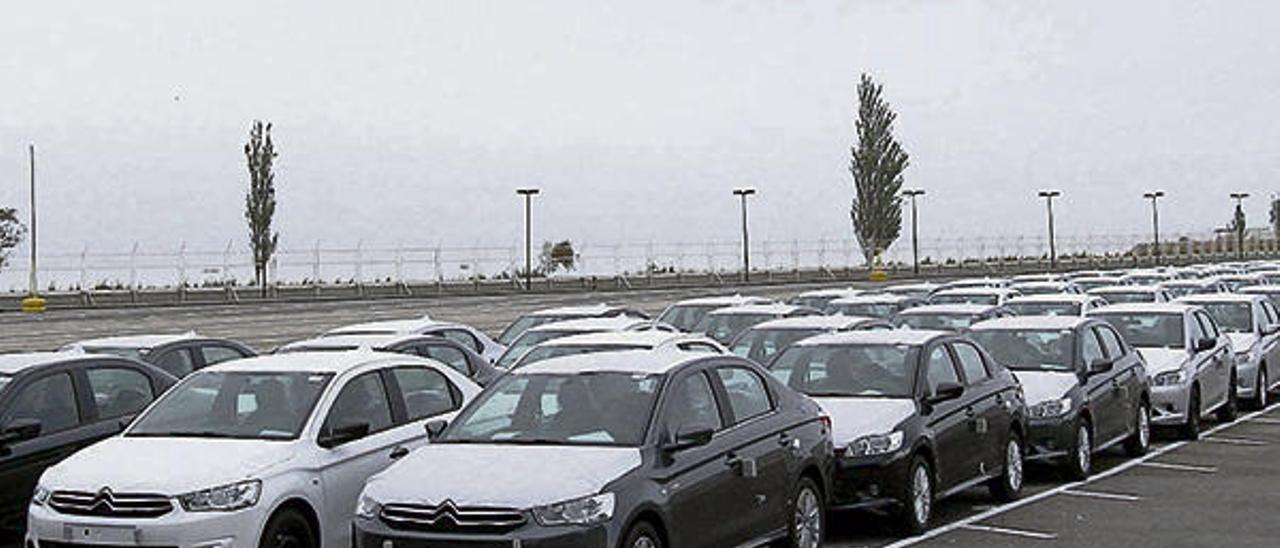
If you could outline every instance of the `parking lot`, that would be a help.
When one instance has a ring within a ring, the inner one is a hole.
[[[872,513],[845,513],[834,516],[828,546],[1225,546],[1276,546],[1280,525],[1268,509],[1280,507],[1276,465],[1280,460],[1280,410],[1274,406],[1227,424],[1211,424],[1201,441],[1190,443],[1169,441],[1168,436],[1159,437],[1150,454],[1140,459],[1124,459],[1118,451],[1096,459],[1096,472],[1087,482],[1067,483],[1052,470],[1032,467],[1022,499],[1008,505],[993,505],[983,488],[941,502],[935,514],[935,528],[920,537],[901,539],[888,527],[889,520]],[[38,317],[0,314],[0,352],[52,348],[69,341],[101,335],[195,330],[203,334],[236,338],[264,350],[352,321],[412,316],[425,313],[472,324],[494,333],[517,315],[538,308],[605,301],[629,303],[656,314],[667,303],[690,296],[739,292],[782,298],[813,286],[766,287],[678,290],[608,294],[568,294],[317,303],[283,303],[203,307],[57,311]],[[0,545],[17,545],[17,538],[0,539]]]

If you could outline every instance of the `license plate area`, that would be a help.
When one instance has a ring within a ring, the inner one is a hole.
[[[66,541],[76,543],[98,544],[137,545],[137,529],[131,526],[76,524],[65,524],[63,528],[63,536]]]

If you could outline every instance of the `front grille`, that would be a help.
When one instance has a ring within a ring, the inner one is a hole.
[[[459,507],[450,501],[446,501],[438,505],[418,504],[388,504],[383,507],[380,514],[381,520],[392,528],[417,531],[498,534],[514,530],[525,524],[527,520],[524,514],[516,509],[466,506]]]
[[[62,514],[82,516],[129,518],[153,518],[162,516],[173,510],[172,502],[167,496],[150,494],[113,493],[109,490],[104,489],[96,493],[72,491],[55,491],[49,499],[49,507]]]

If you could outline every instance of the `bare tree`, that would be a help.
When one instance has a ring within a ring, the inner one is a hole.
[[[250,242],[254,257],[255,280],[264,298],[267,294],[267,270],[269,263],[277,248],[279,234],[272,230],[272,223],[276,205],[273,166],[277,154],[271,136],[272,124],[254,120],[251,130],[249,142],[243,147],[250,177],[249,189],[246,194],[246,202],[245,217],[248,222]]]

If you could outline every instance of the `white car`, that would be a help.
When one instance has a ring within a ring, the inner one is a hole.
[[[638,350],[700,353],[709,354],[728,354],[729,350],[715,341],[703,336],[654,330],[643,331],[610,331],[571,335],[546,341],[536,345],[516,361],[511,369],[516,369],[548,359],[564,356]]]
[[[1103,298],[1110,304],[1147,303],[1158,303],[1172,301],[1175,297],[1159,286],[1132,286],[1125,285],[1117,286],[1101,287],[1089,290],[1087,294]]]
[[[1028,281],[1013,283],[1009,288],[1017,291],[1023,295],[1034,295],[1057,294],[1078,294],[1083,292],[1079,287],[1072,282],[1066,281]]]
[[[530,328],[543,324],[575,319],[598,318],[625,317],[644,319],[649,319],[648,315],[637,309],[620,305],[613,305],[603,303],[594,305],[570,306],[560,307],[538,310],[522,315],[510,324],[499,336],[497,340],[499,344],[510,346],[516,338]]]
[[[881,294],[871,294],[832,300],[823,311],[826,314],[836,314],[848,316],[858,316],[891,319],[904,310],[926,304],[927,301],[922,298],[913,296],[888,293]]]
[[[1003,306],[1009,299],[1022,295],[1018,291],[1006,288],[987,287],[989,288],[960,288],[939,290],[928,299],[929,304],[977,304]]]
[[[1127,285],[1120,277],[1112,276],[1095,276],[1091,277],[1084,277],[1073,279],[1072,282],[1083,291],[1087,292],[1098,288]]]
[[[1035,274],[1014,275],[1010,280],[1012,284],[1036,283],[1051,282],[1060,282],[1069,281],[1067,277],[1061,274],[1047,273],[1039,273]]]
[[[820,310],[824,309],[828,303],[836,299],[848,297],[853,297],[867,293],[867,290],[849,288],[822,289],[803,292],[786,302],[789,304],[800,306],[804,306]]]
[[[1237,373],[1236,393],[1240,399],[1250,401],[1254,408],[1260,409],[1266,407],[1268,392],[1273,389],[1280,380],[1280,312],[1270,299],[1260,295],[1232,294],[1216,294],[1185,297],[1178,301],[1203,307],[1214,319],[1220,328],[1230,339],[1235,352]]]
[[[427,316],[411,319],[379,321],[349,325],[325,331],[320,337],[330,337],[360,335],[428,335],[441,336],[461,343],[493,363],[505,350],[505,346],[496,342],[483,332],[473,327],[459,323],[435,320]]]
[[[1082,316],[1092,310],[1105,306],[1109,303],[1098,296],[1078,294],[1043,294],[1014,297],[1008,300],[1004,306],[1019,316]]]
[[[442,363],[404,355],[358,351],[341,353],[298,353],[245,359],[212,366],[188,376],[142,413],[121,435],[90,446],[47,470],[40,480],[29,509],[27,546],[138,545],[224,548],[288,545],[302,547],[348,547],[357,498],[368,478],[427,442],[426,421],[451,417],[480,392],[479,387]]]
[[[748,305],[718,309],[707,314],[695,327],[694,332],[707,336],[727,346],[738,334],[755,325],[769,320],[782,318],[821,315],[820,311],[807,307],[783,304],[769,304],[767,305]]]
[[[563,337],[590,333],[611,332],[648,329],[660,325],[651,320],[625,316],[618,317],[574,319],[541,324],[528,329],[510,343],[506,352],[494,363],[499,369],[510,370],[527,352],[538,344]]]
[[[926,299],[936,291],[941,289],[941,285],[930,282],[919,282],[921,283],[890,285],[883,288],[882,292],[888,294],[912,297],[922,299]]]
[[[755,296],[732,295],[723,296],[704,297],[682,300],[667,307],[658,317],[658,321],[668,324],[683,332],[693,332],[696,325],[710,312],[718,309],[739,306],[759,304],[772,304],[772,300],[767,298]]]
[[[979,278],[968,278],[953,280],[942,285],[941,290],[976,288],[1007,288],[1012,282],[1008,279],[1004,278],[983,277]]]
[[[1156,270],[1134,270],[1122,276],[1122,283],[1128,285],[1155,285],[1176,279],[1173,274]]]

